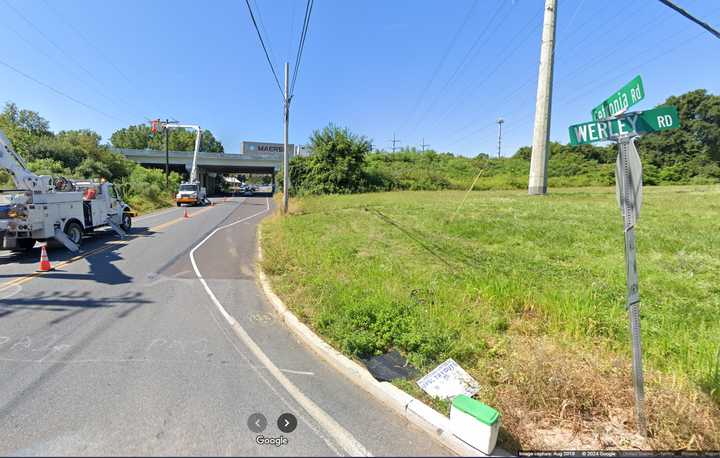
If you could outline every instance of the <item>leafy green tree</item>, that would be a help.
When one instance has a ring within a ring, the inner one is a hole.
[[[49,129],[49,122],[43,118],[36,112],[23,109],[18,109],[17,105],[11,102],[7,102],[0,116],[0,128],[12,143],[15,150],[22,156],[27,159],[29,156],[29,151],[32,145],[40,138],[53,136]]]
[[[718,178],[718,169],[720,162],[720,96],[709,94],[704,88],[677,96],[671,96],[662,104],[676,106],[679,112],[681,128],[646,135],[637,142],[639,152],[645,166],[652,165],[658,170],[657,177],[661,182],[674,183],[705,182],[716,182]]]
[[[70,170],[66,168],[62,162],[48,158],[43,159],[39,159],[31,161],[27,164],[29,169],[33,172],[39,175],[47,175],[56,176],[58,175],[67,176],[71,175]]]
[[[86,158],[75,170],[75,174],[83,178],[103,178],[110,179],[112,178],[112,174],[106,164],[94,160],[90,158]]]
[[[54,137],[46,137],[38,138],[30,147],[26,156],[29,160],[34,161],[48,159],[60,162],[65,167],[69,169],[73,169],[79,165],[87,155],[81,147],[65,142],[60,142]]]
[[[7,102],[0,116],[12,124],[29,132],[30,134],[39,136],[46,135],[51,135],[49,128],[49,122],[34,111],[23,109],[19,109],[15,103],[11,102]]]
[[[150,126],[142,124],[140,125],[135,125],[115,131],[110,138],[112,145],[117,148],[165,150],[164,132],[160,130],[156,133],[152,133]],[[193,151],[195,142],[196,135],[194,131],[182,129],[170,129],[168,136],[168,148],[172,151]],[[209,130],[203,130],[201,140],[201,151],[210,152],[224,152],[224,148],[221,142],[217,140]]]
[[[330,124],[324,128],[313,133],[310,139],[310,146],[313,152],[311,156],[304,158],[294,158],[291,183],[300,192],[310,194],[339,194],[363,191],[367,189],[368,180],[364,168],[367,154],[371,151],[371,142],[364,137],[353,134],[346,128],[342,128]]]

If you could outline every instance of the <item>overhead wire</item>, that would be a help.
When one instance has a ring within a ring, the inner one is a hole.
[[[254,27],[256,31],[265,55],[267,61],[281,95],[284,99],[285,95],[281,84],[274,66],[270,58],[269,54],[256,20],[251,6],[249,0],[245,0],[246,5],[252,21]]]
[[[257,0],[251,0],[254,6],[254,9],[257,14],[257,19],[260,26],[262,33],[266,40],[267,47],[269,55],[274,64],[277,64],[275,55],[273,53],[271,37],[268,33],[266,28],[265,28],[261,10]]]
[[[125,73],[113,60],[108,57],[110,53],[107,53],[98,47],[96,43],[86,37],[79,28],[75,26],[60,12],[47,0],[41,0],[54,14],[57,17],[69,28],[88,46],[92,48],[108,63],[112,66],[113,70],[125,80],[129,84],[134,87],[134,83],[130,79]]]
[[[73,102],[110,119],[124,123],[125,121],[96,108],[52,86],[40,80],[4,61],[0,60],[0,64],[29,80],[34,82],[39,85],[44,87],[59,95],[64,97]]]
[[[602,61],[602,59],[612,54],[614,50],[595,56],[585,64],[577,66],[571,71],[563,73],[556,77],[556,81],[565,79],[575,74],[580,70],[584,70]],[[654,15],[653,18],[645,23],[638,29],[634,29],[633,32],[629,33],[619,40],[621,42],[631,37],[639,30],[643,30],[659,21],[666,20],[669,18],[661,15]],[[503,97],[504,100],[508,100],[523,88],[536,79],[532,75],[528,80],[516,89],[513,93]],[[562,62],[567,60],[570,56],[567,54],[563,55],[559,55],[555,62]],[[473,123],[468,123],[460,129],[455,132],[456,134],[471,127]],[[495,124],[494,121],[492,124],[484,125],[483,129],[487,129]],[[617,18],[617,13],[610,18]],[[655,49],[654,46],[647,51],[651,51]],[[571,52],[577,48],[577,46],[570,51]],[[590,37],[595,36],[591,34]]]
[[[622,69],[618,72],[612,73],[611,75],[601,79],[597,78],[592,81],[588,86],[587,82],[583,88],[587,89],[579,93],[573,92],[570,97],[563,98],[556,105],[569,104],[595,91],[598,87],[606,85],[629,73],[632,73],[646,65],[679,50],[686,44],[702,36],[706,32],[700,32],[675,43],[675,45],[661,51],[631,67]],[[481,133],[487,130],[495,124],[494,123],[485,125],[480,128],[468,134],[449,143],[451,145],[456,144],[470,137]],[[534,107],[515,117],[517,112],[512,113],[505,119],[522,119],[531,118],[534,112]],[[653,46],[640,52],[640,54],[654,50],[657,46]],[[513,130],[508,130],[505,132],[510,132]]]
[[[699,25],[717,38],[720,38],[720,31],[715,29],[707,23],[695,17],[685,10],[668,0],[659,0],[660,2],[674,10],[693,22]]]
[[[494,32],[508,15],[510,10],[503,16],[496,25],[495,20],[507,2],[500,2],[497,8],[486,25],[468,50],[460,63],[456,68],[429,105],[428,105],[411,130],[414,132],[422,124],[426,117],[435,107],[440,98],[447,90],[464,68],[471,56],[475,55],[475,51],[480,43],[484,44],[487,40],[488,33],[492,25],[495,24]]]
[[[288,36],[288,42],[286,58],[289,63],[291,56],[291,52],[293,43],[293,39],[295,31],[295,21],[296,9],[297,1],[291,1],[292,6],[291,8],[290,29],[290,33]]]
[[[513,43],[518,39],[513,48],[509,51],[501,51],[500,53],[503,57],[484,78],[477,83],[473,79],[460,92],[460,96],[435,120],[438,122],[444,119],[460,105],[468,101],[468,96],[472,91],[476,92],[524,45],[528,38],[532,36],[529,31],[526,35],[526,30],[531,28],[538,18],[536,14],[518,30],[509,43]],[[540,28],[541,22],[535,24],[535,29]],[[544,8],[538,12],[542,15]]]
[[[130,108],[130,112],[137,111],[124,102],[110,95],[105,89],[105,85],[89,70],[78,61],[74,56],[59,45],[45,33],[29,18],[14,6],[7,0],[2,0],[4,4],[26,23],[39,35],[73,63],[75,67],[81,70],[87,75],[88,81],[91,81],[97,85],[96,91],[100,96],[117,105],[121,105],[126,108]],[[68,69],[68,66],[52,55],[46,52],[28,40],[16,29],[6,23],[5,26],[15,33],[19,38],[32,48],[49,59],[59,62],[62,68],[69,73],[74,73],[74,71]]]
[[[420,93],[408,115],[397,130],[402,131],[415,114],[421,102],[425,97],[430,87],[437,77],[441,69],[460,35],[468,23],[471,17],[473,12],[477,6],[479,0],[474,0],[468,10],[464,15],[464,19],[454,34],[448,45],[445,49],[442,57],[433,71],[430,78]]]
[[[538,79],[535,74],[531,74],[526,80],[512,91],[502,97],[502,100],[507,100],[511,99],[520,91]],[[583,30],[588,23],[592,21],[595,16],[593,14],[593,18],[580,24],[577,28],[573,29],[569,27],[573,22],[572,20],[568,26],[569,30],[567,34],[566,34],[558,40],[560,44],[564,38],[565,41],[569,37],[575,34],[578,30]],[[478,121],[471,121],[459,129],[455,130],[452,135],[455,135],[473,126]],[[561,62],[567,59],[567,55],[562,55],[560,53],[556,59],[556,63]],[[574,12],[571,19],[575,19],[580,9],[581,4],[577,4],[579,5]],[[585,38],[597,36],[592,32],[581,41],[585,41]],[[624,10],[616,14],[606,21],[613,19],[619,14],[624,12]],[[570,52],[574,51],[579,46],[575,46]],[[494,122],[488,126],[494,126],[496,122]]]
[[[568,24],[566,27],[570,28],[570,27],[573,23],[578,13],[582,8],[584,5],[586,0],[581,0],[577,5],[575,9],[572,14]]]
[[[300,66],[301,60],[308,31],[312,11],[314,4],[314,0],[307,0],[305,15],[297,53],[290,90],[291,98],[294,94],[294,90]]]

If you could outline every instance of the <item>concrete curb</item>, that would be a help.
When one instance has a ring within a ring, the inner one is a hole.
[[[263,291],[272,306],[288,327],[302,342],[343,375],[415,425],[429,434],[451,451],[461,456],[474,456],[485,457],[486,455],[457,438],[451,433],[449,419],[424,403],[387,382],[379,382],[364,368],[335,349],[323,340],[293,314],[274,292],[267,277],[261,269],[262,254],[261,241],[262,232],[258,224],[257,237],[258,257],[256,267],[259,281]],[[493,456],[510,456],[506,452],[499,448],[495,448]]]

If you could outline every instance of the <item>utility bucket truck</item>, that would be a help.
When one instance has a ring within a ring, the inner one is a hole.
[[[72,251],[78,251],[84,234],[91,233],[94,229],[108,225],[123,238],[131,226],[131,219],[134,213],[122,200],[111,183],[93,180],[73,181],[63,177],[39,176],[28,170],[22,158],[15,152],[6,136],[0,130],[0,169],[5,169],[10,173],[16,189],[0,191],[0,249],[25,250],[32,248],[36,241],[44,241],[55,239]]]
[[[194,125],[188,125],[169,123],[162,123],[163,129],[180,128],[190,128],[196,130],[196,136],[194,148],[193,159],[191,168],[189,181],[181,183],[175,199],[179,208],[182,204],[199,205],[205,205],[209,203],[207,196],[206,188],[202,187],[197,177],[197,160],[201,142],[202,130],[200,126]]]

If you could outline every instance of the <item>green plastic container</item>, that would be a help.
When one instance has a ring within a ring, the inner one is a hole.
[[[473,399],[465,395],[457,395],[452,402],[453,407],[473,417],[479,421],[489,426],[494,425],[500,417],[500,413],[491,407],[483,403]]]

